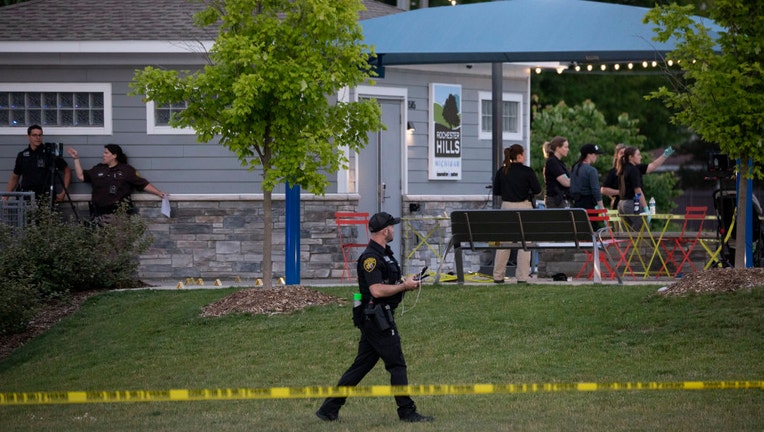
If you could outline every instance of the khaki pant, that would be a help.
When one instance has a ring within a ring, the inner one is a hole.
[[[530,268],[531,252],[520,249],[517,253],[517,265],[515,274],[518,281],[527,282],[530,272]],[[510,253],[510,249],[498,249],[495,254],[494,263],[493,278],[495,281],[504,280],[506,272],[506,268]],[[531,201],[524,201],[522,202],[502,202],[501,209],[533,209]]]

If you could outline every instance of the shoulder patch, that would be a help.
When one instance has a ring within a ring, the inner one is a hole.
[[[363,262],[363,267],[366,272],[372,272],[376,267],[377,262],[375,257],[368,257],[370,258],[366,258]]]

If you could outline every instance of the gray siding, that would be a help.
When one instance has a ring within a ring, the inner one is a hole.
[[[478,92],[483,91],[491,92],[491,76],[470,74],[457,74],[448,72],[408,70],[400,68],[387,67],[384,79],[376,80],[378,86],[403,87],[408,88],[408,101],[415,104],[415,109],[408,108],[408,121],[414,122],[419,126],[413,134],[414,144],[407,147],[408,167],[408,193],[412,195],[479,195],[488,193],[485,186],[491,184],[492,176],[496,168],[492,167],[491,140],[478,140]],[[429,84],[434,83],[460,84],[462,88],[462,130],[463,134],[462,151],[462,180],[428,180],[428,130],[426,126],[429,121]],[[525,134],[529,121],[528,78],[506,79],[502,82],[504,92],[519,93],[523,95],[522,118],[524,135],[522,141],[505,141],[502,146],[506,147],[517,142],[526,145],[529,139]]]

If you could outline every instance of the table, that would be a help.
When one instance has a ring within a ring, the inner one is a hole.
[[[412,271],[409,269],[410,263],[414,258],[422,259],[426,265],[430,267],[430,270],[435,271],[441,264],[443,248],[447,241],[446,230],[448,230],[450,218],[446,215],[440,216],[428,216],[406,217],[401,218],[403,227],[402,234],[403,258],[402,268],[403,274],[408,274]],[[410,239],[413,239],[416,243],[412,245]],[[426,257],[431,253],[432,257]],[[422,269],[414,269],[418,272]],[[433,257],[436,261],[432,262]]]
[[[668,260],[661,252],[661,245],[666,240],[683,238],[688,239],[695,239],[694,235],[687,236],[687,230],[683,237],[681,232],[673,231],[668,231],[672,221],[684,223],[687,215],[667,214],[641,214],[639,215],[622,215],[630,217],[640,217],[643,223],[639,231],[634,231],[625,226],[623,229],[630,243],[624,276],[626,275],[626,271],[630,271],[634,274],[632,262],[635,266],[638,262],[644,271],[640,272],[645,279],[650,277],[653,264],[659,262],[661,267],[653,277],[658,277],[665,272],[666,276],[671,277],[666,264],[674,260]],[[712,243],[718,241],[716,230],[712,232],[703,230],[699,233],[695,231],[689,231],[697,236],[698,242],[712,259],[716,253],[712,249]],[[701,218],[690,220],[707,221],[716,221],[716,215],[707,215]],[[653,230],[648,220],[658,221],[658,228]],[[644,248],[648,250],[648,254],[644,255],[640,251]],[[681,265],[673,276],[677,277],[681,270]]]

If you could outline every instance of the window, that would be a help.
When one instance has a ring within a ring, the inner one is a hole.
[[[169,125],[169,121],[172,115],[182,111],[188,107],[188,102],[158,106],[152,101],[146,103],[147,115],[147,134],[166,135],[186,135],[195,133],[194,128],[174,128]]]
[[[502,140],[521,140],[523,137],[521,125],[522,125],[521,109],[522,103],[522,95],[514,93],[503,93],[502,116]],[[491,139],[492,131],[492,96],[491,92],[479,92],[479,139]]]
[[[33,124],[40,124],[47,135],[110,135],[112,130],[111,105],[111,84],[59,83],[42,83],[38,84],[26,83],[0,83],[0,134],[26,134],[27,127]]]

